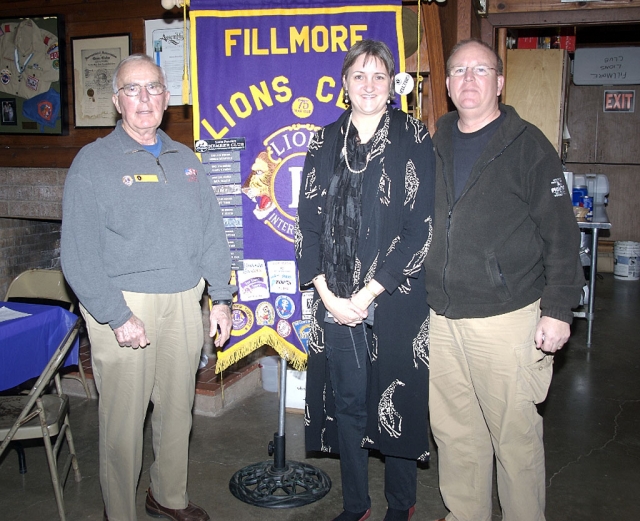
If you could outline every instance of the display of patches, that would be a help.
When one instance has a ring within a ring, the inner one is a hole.
[[[232,327],[231,336],[243,336],[252,328],[255,319],[252,311],[247,306],[237,303],[232,306]]]
[[[286,338],[291,334],[292,330],[292,328],[288,321],[284,320],[279,320],[277,324],[276,330],[280,337]]]
[[[271,303],[267,301],[264,301],[259,303],[256,307],[255,312],[256,325],[261,326],[273,326],[275,323],[275,312],[274,308]]]
[[[296,294],[298,288],[296,275],[297,271],[295,261],[291,260],[289,261],[268,261],[267,264],[269,279],[270,291],[274,293]]]
[[[308,347],[310,331],[310,320],[299,320],[293,322],[293,328],[298,338],[304,349],[305,353],[309,353]]]
[[[275,301],[275,305],[276,311],[279,317],[283,319],[289,319],[294,314],[295,310],[295,304],[292,298],[285,295],[279,295]]]

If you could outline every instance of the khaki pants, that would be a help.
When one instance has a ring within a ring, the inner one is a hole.
[[[142,464],[144,420],[150,399],[154,404],[152,419],[154,461],[150,470],[154,498],[163,506],[174,509],[184,509],[188,503],[187,491],[188,445],[192,421],[192,409],[195,391],[195,375],[198,368],[203,339],[203,328],[200,301],[204,285],[203,280],[195,288],[176,294],[148,294],[123,292],[126,302],[134,314],[143,321],[150,344],[140,349],[119,346],[110,325],[97,323],[87,311],[81,307],[87,326],[91,344],[93,372],[99,396],[99,444],[100,478],[104,502],[110,521],[136,521],[135,497]]]
[[[519,310],[495,317],[452,320],[431,312],[430,335],[430,392],[429,396],[431,428],[438,448],[439,476],[441,492],[446,506],[450,511],[447,521],[490,521],[492,511],[492,479],[494,455],[496,459],[498,491],[504,521],[541,521],[545,519],[545,469],[542,420],[535,406],[546,398],[552,375],[553,357],[536,349],[534,342],[535,329],[540,316],[539,301]]]

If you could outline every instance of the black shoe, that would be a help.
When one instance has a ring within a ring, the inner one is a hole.
[[[350,512],[345,510],[339,515],[331,521],[364,521],[369,518],[371,513],[371,509],[369,509],[364,512],[358,513]]]
[[[415,505],[407,510],[401,510],[393,509],[389,507],[383,521],[409,521],[412,517],[415,512]]]

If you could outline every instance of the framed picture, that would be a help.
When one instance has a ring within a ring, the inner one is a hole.
[[[182,105],[182,82],[184,67],[185,46],[186,44],[187,68],[189,67],[188,59],[189,55],[189,38],[190,22],[187,20],[187,31],[185,35],[183,20],[178,19],[145,20],[145,32],[146,54],[154,59],[155,63],[163,68],[167,76],[167,87],[171,95],[169,105]],[[192,104],[190,91],[189,96],[189,104]]]
[[[73,62],[73,73],[74,119],[75,127],[114,127],[118,118],[118,114],[112,102],[113,91],[112,86],[113,73],[121,60],[130,55],[131,51],[131,40],[129,34],[96,37],[78,38],[71,38]]]
[[[58,16],[38,16],[40,17],[0,18],[0,54],[3,58],[0,64],[0,134],[8,134],[61,135],[65,126],[63,106],[65,106],[65,89],[61,87],[61,80],[65,78],[64,63],[59,42],[64,42],[62,19]]]
[[[0,98],[1,111],[1,115],[0,124],[4,126],[5,125],[17,126],[17,103],[15,98]]]

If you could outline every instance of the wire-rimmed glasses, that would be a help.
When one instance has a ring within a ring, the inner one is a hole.
[[[141,90],[143,86],[135,83],[127,84],[117,90],[119,91],[123,91],[126,96],[131,97],[135,97],[140,95]],[[166,91],[166,87],[162,83],[156,82],[145,84],[144,87],[149,95],[156,96],[161,94]]]
[[[449,75],[453,77],[460,77],[465,75],[468,69],[470,69],[474,76],[487,76],[490,74],[489,70],[496,70],[496,68],[491,67],[484,65],[478,65],[473,67],[465,66],[458,66],[452,67],[449,71]]]

